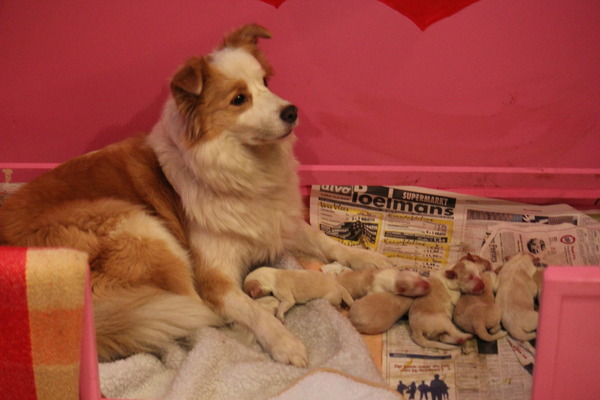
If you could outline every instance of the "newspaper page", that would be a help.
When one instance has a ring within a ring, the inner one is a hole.
[[[386,254],[396,266],[415,270],[426,275],[456,261],[468,251],[490,260],[495,267],[501,265],[506,257],[519,252],[528,252],[536,255],[542,263],[557,265],[600,265],[600,223],[567,205],[539,206],[471,196],[416,187],[342,186],[325,185],[312,187],[310,214],[311,223],[332,237],[349,246],[360,246]],[[407,320],[403,319],[385,334],[382,363],[384,376],[389,386],[397,390],[406,399],[420,398],[443,399],[530,399],[535,349],[531,344],[505,338],[493,343],[472,339],[453,351],[447,351],[421,348],[411,340]]]

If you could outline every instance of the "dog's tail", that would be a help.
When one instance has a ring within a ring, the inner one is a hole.
[[[522,341],[529,341],[536,338],[537,334],[537,332],[536,331],[528,332],[521,328],[516,328],[518,329],[507,329],[510,336],[514,338],[515,339]]]
[[[474,330],[477,336],[481,339],[485,341],[490,342],[496,341],[506,336],[507,336],[507,332],[502,330],[497,331],[496,333],[490,334],[487,329],[483,322],[474,326]]]
[[[502,317],[502,325],[509,335],[515,339],[523,341],[529,341],[537,337],[538,312],[531,310],[520,310],[517,315],[503,312]]]
[[[174,340],[192,335],[199,328],[207,326],[222,326],[225,322],[199,299],[188,296],[171,293],[152,287],[138,287],[123,289],[112,289],[99,295],[95,294],[93,299],[98,355],[101,359],[108,360],[138,352],[158,352]]]
[[[414,342],[422,347],[429,348],[435,348],[445,350],[452,350],[457,348],[457,346],[437,341],[430,340],[425,337],[422,330],[418,329],[411,329],[411,336]],[[461,343],[456,343],[459,344]]]

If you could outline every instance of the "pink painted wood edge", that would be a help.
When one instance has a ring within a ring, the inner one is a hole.
[[[538,204],[566,203],[581,209],[588,209],[600,207],[600,169],[592,168],[536,168],[508,167],[455,167],[433,166],[314,165],[300,165],[298,169],[304,197],[309,194],[310,185],[317,184],[356,185],[362,184],[400,186],[418,186],[444,190],[483,197],[496,198]],[[11,182],[26,182],[57,165],[49,163],[0,163],[0,170],[11,170]]]

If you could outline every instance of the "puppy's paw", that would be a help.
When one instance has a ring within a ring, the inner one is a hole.
[[[352,269],[345,266],[336,261],[336,262],[331,263],[321,266],[321,271],[330,275],[334,277],[338,276],[344,272],[349,271],[353,270]]]
[[[473,335],[471,334],[466,334],[462,336],[457,338],[456,339],[455,343],[458,345],[461,345],[472,338],[473,338]]]
[[[352,249],[353,251],[351,255],[350,254],[345,263],[355,270],[370,269],[384,269],[393,267],[391,260],[386,256],[382,254],[377,252],[360,249]]]
[[[289,334],[279,336],[276,343],[268,350],[274,360],[284,364],[290,364],[297,367],[306,368],[308,365],[308,358],[305,346],[301,341],[291,334]]]

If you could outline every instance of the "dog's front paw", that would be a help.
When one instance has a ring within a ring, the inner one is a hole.
[[[352,249],[352,252],[347,259],[345,264],[349,266],[354,270],[371,269],[384,269],[393,267],[391,260],[386,256],[382,254],[377,252],[360,249]]]
[[[289,334],[279,336],[276,343],[270,347],[269,352],[274,360],[284,364],[290,364],[297,367],[306,368],[308,365],[308,358],[305,346],[300,340],[291,334]]]

